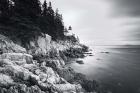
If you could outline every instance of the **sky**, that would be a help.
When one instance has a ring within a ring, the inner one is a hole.
[[[69,32],[76,34],[79,38],[80,38],[81,42],[87,43],[88,42],[93,42],[98,45],[111,44],[140,44],[140,19],[140,0],[49,0],[51,1],[54,8],[54,9],[58,8],[59,10],[63,15],[64,22],[67,27],[70,25],[72,26],[73,30]]]

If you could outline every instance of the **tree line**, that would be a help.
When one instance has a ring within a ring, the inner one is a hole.
[[[47,34],[49,34],[55,40],[60,39],[64,39],[65,35],[64,36],[65,29],[62,14],[60,14],[58,9],[57,8],[55,12],[52,6],[51,2],[48,2],[45,0],[43,4],[38,0],[0,0],[0,24],[5,26],[11,30],[1,30],[0,33],[1,34],[13,36],[20,38],[24,42],[29,38],[33,37],[42,33]]]

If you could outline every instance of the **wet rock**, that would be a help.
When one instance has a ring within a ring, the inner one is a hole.
[[[73,79],[74,79],[74,75],[75,73],[73,69],[71,68],[60,68],[56,69],[56,72],[62,77],[66,80],[69,81]]]
[[[111,52],[100,52],[102,53],[109,54]]]
[[[88,47],[85,45],[81,45],[83,53],[84,52],[88,52],[89,51],[89,47]]]
[[[71,48],[64,51],[62,52],[64,53],[66,57],[73,58],[81,58],[85,57],[84,54],[83,50],[80,48],[72,48],[71,46]]]
[[[77,60],[76,62],[80,64],[84,64],[83,60]]]
[[[58,60],[47,60],[46,63],[46,65],[53,68],[57,68],[61,67],[60,61]]]
[[[88,55],[91,56],[95,56],[93,55]]]
[[[45,65],[53,68],[59,68],[65,65],[65,62],[61,59],[55,59],[57,60],[53,59],[49,59],[51,60],[46,60],[44,63]]]
[[[91,81],[87,79],[85,75],[78,73],[77,73],[71,68],[60,68],[62,69],[57,69],[57,73],[62,77],[69,82],[73,84],[81,84],[82,88],[86,90],[88,92],[92,92],[98,90],[99,86],[98,88],[98,83],[95,81]]]
[[[69,60],[68,59],[65,54],[61,51],[59,51],[59,54],[61,58],[65,61]]]
[[[29,50],[28,51],[29,54],[25,54],[28,52],[23,48],[19,46],[19,47],[13,43],[10,43],[13,41],[8,41],[4,39],[4,43],[1,39],[0,44],[0,48],[2,48],[2,50],[0,50],[0,54],[2,54],[0,57],[0,86],[0,93],[58,93],[56,92],[63,93],[69,93],[73,92],[75,93],[83,91],[82,86],[84,89],[89,91],[92,88],[94,91],[94,86],[90,83],[86,81],[86,79],[83,75],[75,73],[73,69],[69,68],[62,68],[66,65],[64,61],[66,61],[70,58],[75,58],[84,57],[84,52],[88,51],[88,47],[78,44],[80,43],[64,42],[65,41],[57,42],[51,41],[51,37],[43,34],[41,36],[37,36],[35,39],[31,40],[29,45],[27,44]],[[36,55],[37,61],[33,60],[33,57],[30,54]]]
[[[88,52],[84,52],[84,54],[89,54],[89,55],[93,53]]]

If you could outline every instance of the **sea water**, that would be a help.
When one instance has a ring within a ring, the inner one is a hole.
[[[88,79],[93,80],[95,80],[99,82],[101,86],[106,92],[107,93],[140,93],[140,46],[91,46],[92,50],[93,56],[88,56],[79,60],[83,60],[84,64],[79,64],[75,62],[73,62],[67,66],[73,67],[72,68],[77,72],[82,73],[86,75]]]

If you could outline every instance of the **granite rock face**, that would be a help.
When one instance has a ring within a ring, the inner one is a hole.
[[[28,46],[26,49],[14,43],[9,39],[5,37],[1,37],[0,40],[0,93],[76,93],[85,92],[82,86],[86,87],[87,89],[91,88],[86,86],[85,84],[83,85],[83,79],[70,68],[65,68],[65,64],[69,57],[78,57],[82,55],[82,46],[77,43],[75,44],[65,41],[55,42],[57,41],[52,41],[50,36],[48,35],[44,35],[34,38],[36,39],[31,40]]]
[[[43,91],[37,86],[36,85],[29,87],[27,85],[23,84],[19,84],[15,86],[12,86],[8,89],[4,88],[0,88],[0,93],[50,93],[47,91],[43,92],[45,91]]]
[[[27,52],[26,49],[17,44],[16,45],[13,41],[6,37],[2,35],[0,35],[0,52],[3,53],[12,53],[10,52],[15,53],[26,53]]]
[[[31,55],[24,53],[2,53],[4,54],[0,55],[0,59],[5,60],[9,60],[20,65],[21,64],[25,64],[25,63],[29,64],[32,63],[32,57],[33,59],[32,55]]]
[[[49,52],[47,51],[50,50],[50,48],[51,44],[50,44],[52,39],[50,38],[52,37],[46,34],[42,34],[42,36],[39,36],[30,41],[29,45],[28,46],[29,48],[28,53],[31,54],[41,55],[45,55]]]
[[[5,53],[1,55],[2,60],[0,60],[0,83],[1,93],[21,93],[20,91],[24,91],[22,93],[47,93],[48,91],[51,92],[59,92],[61,93],[66,92],[81,91],[82,89],[83,88],[79,85],[71,84],[69,83],[64,79],[57,74],[53,69],[49,67],[36,65],[33,61],[32,56],[28,54],[12,53]],[[29,59],[32,59],[31,62],[29,62]],[[30,87],[27,86],[31,85],[30,86]],[[18,64],[21,63],[23,64]],[[23,60],[25,61],[22,61]],[[4,92],[5,91],[7,92]]]
[[[0,74],[0,87],[6,87],[6,88],[12,85],[14,85],[13,79],[9,76],[4,74]]]

